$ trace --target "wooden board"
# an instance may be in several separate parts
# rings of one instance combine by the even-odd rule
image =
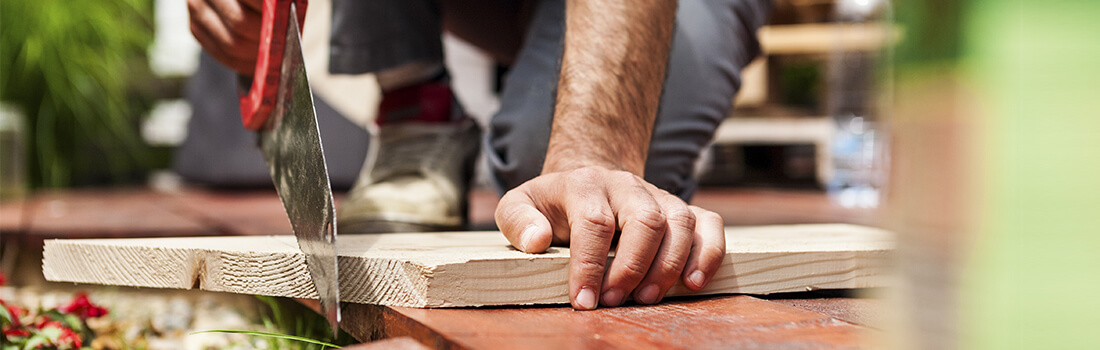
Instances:
[[[772,302],[745,295],[667,299],[659,305],[640,305],[630,304],[614,308],[602,308],[588,312],[576,312],[569,307],[517,307],[430,309],[351,304],[344,309],[343,329],[361,341],[398,337],[410,337],[432,348],[442,349],[774,349],[846,349],[871,348],[864,337],[876,335],[874,330],[815,312]]]
[[[445,307],[568,303],[567,280],[568,248],[553,247],[545,254],[528,254],[512,249],[500,232],[460,232],[338,236],[338,246],[341,300],[349,302],[414,307]],[[316,298],[303,258],[292,236],[173,238],[68,240],[46,241],[42,270],[47,280],[99,284],[165,288],[199,288],[212,291],[304,298]],[[707,288],[695,293],[677,284],[668,295],[735,293],[769,293],[831,288],[857,288],[885,286],[893,235],[883,230],[849,225],[829,224],[727,228],[727,255],[720,270]]]

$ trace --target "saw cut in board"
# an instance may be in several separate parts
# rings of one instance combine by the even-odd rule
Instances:
[[[449,307],[567,303],[569,248],[553,246],[544,254],[527,254],[512,248],[500,232],[476,232],[340,235],[337,248],[342,300],[346,302],[415,307]],[[235,237],[51,240],[44,245],[43,274],[51,281],[159,288],[198,289],[221,292],[317,299],[305,262],[293,236],[250,236]],[[763,294],[809,290],[881,287],[886,285],[894,243],[892,233],[878,229],[842,224],[726,227],[727,254],[717,274],[706,288],[696,293],[679,284],[669,291],[669,296],[732,293]]]

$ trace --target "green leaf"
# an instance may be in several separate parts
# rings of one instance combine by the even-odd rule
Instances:
[[[47,327],[41,329],[37,332],[36,336],[40,335],[44,336],[48,339],[50,343],[54,343],[55,344],[59,342],[61,334],[61,329],[56,327]]]
[[[243,334],[254,336],[268,337],[272,338],[292,340],[334,348],[340,348],[340,346],[325,342],[307,338],[289,335],[274,333],[255,331],[233,330],[208,330],[204,331],[191,332],[190,335],[205,333],[220,333]]]
[[[40,315],[46,316],[52,320],[59,321],[66,327],[76,331],[83,329],[83,323],[77,315],[63,313],[56,309],[41,311]]]
[[[52,320],[62,321],[65,315],[58,310],[56,309],[51,309],[49,310],[40,310],[39,314],[42,316],[46,316]]]
[[[3,306],[0,306],[0,325],[14,324],[15,323],[11,320],[15,317],[11,315],[7,308]]]
[[[24,345],[23,349],[27,350],[34,349],[41,345],[51,344],[50,343],[48,336],[43,333],[45,332],[36,332],[30,337]]]

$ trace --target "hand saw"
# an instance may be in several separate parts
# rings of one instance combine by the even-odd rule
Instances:
[[[258,131],[259,144],[278,193],[286,211],[301,250],[305,253],[307,269],[320,300],[321,310],[329,322],[334,334],[338,333],[339,313],[338,277],[335,246],[336,232],[333,198],[318,128],[314,105],[302,55],[300,33],[307,5],[307,0],[264,0],[262,10],[261,37],[255,72],[250,82],[242,78],[240,96],[242,119],[246,128]]]

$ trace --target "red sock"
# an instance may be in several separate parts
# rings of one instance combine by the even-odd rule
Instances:
[[[380,125],[405,122],[442,123],[453,121],[455,102],[453,94],[447,82],[433,81],[397,89],[384,93],[382,98],[376,123]]]

